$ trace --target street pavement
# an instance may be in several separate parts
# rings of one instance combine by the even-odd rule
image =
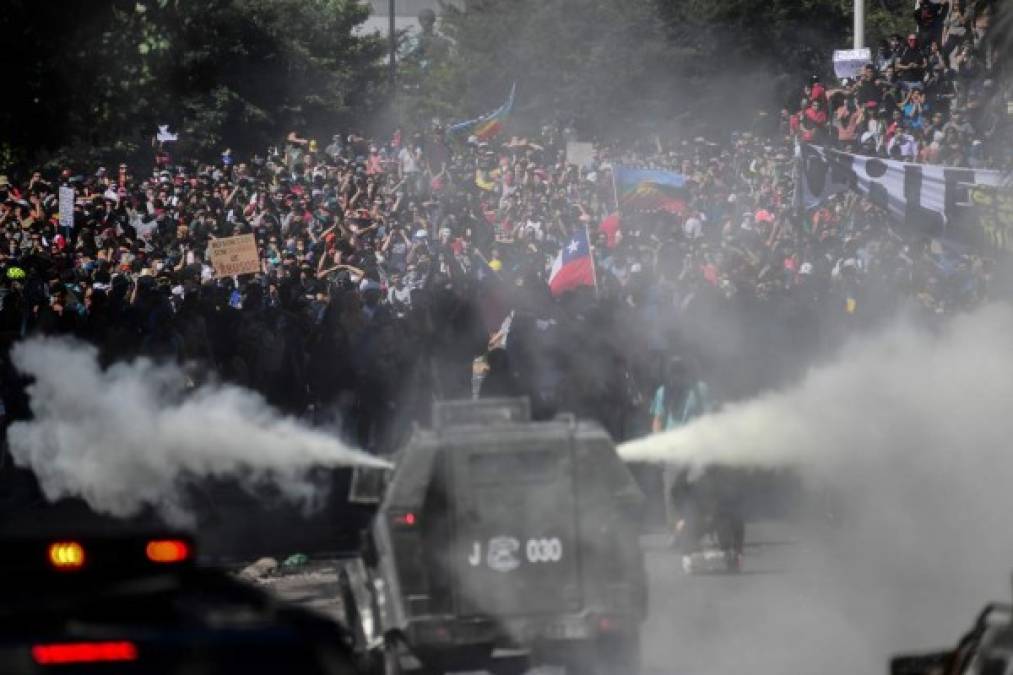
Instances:
[[[680,554],[668,547],[663,537],[645,538],[644,546],[650,584],[650,612],[642,633],[642,660],[645,673],[650,675],[673,674],[747,674],[826,672],[825,664],[806,663],[805,648],[798,643],[800,632],[810,633],[800,610],[805,607],[813,556],[791,527],[783,523],[765,522],[748,525],[742,572],[735,574],[721,572],[684,574]]]

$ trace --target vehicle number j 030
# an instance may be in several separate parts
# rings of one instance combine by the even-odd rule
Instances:
[[[508,571],[516,567],[514,554],[520,546],[520,542],[511,537],[494,537],[484,547],[481,541],[474,541],[469,552],[467,559],[469,566],[479,567],[485,559],[489,566],[502,571]],[[561,561],[563,557],[563,546],[561,540],[557,537],[528,538],[523,547],[523,555],[529,564],[554,563]]]

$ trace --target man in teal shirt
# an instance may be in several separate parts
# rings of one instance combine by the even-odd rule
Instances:
[[[650,411],[652,418],[652,432],[668,431],[681,426],[693,418],[711,411],[711,403],[707,385],[695,379],[686,363],[680,357],[674,357],[669,361],[664,384],[657,388]]]
[[[692,554],[700,551],[701,541],[706,533],[713,531],[721,548],[726,550],[728,569],[740,569],[744,523],[740,518],[726,508],[715,489],[727,479],[710,469],[695,481],[690,481],[687,470],[680,466],[666,465],[664,472],[666,511],[674,533],[673,544],[678,543],[683,553],[683,568],[687,573],[693,570]],[[698,380],[685,362],[677,357],[670,360],[667,366],[664,384],[657,388],[651,408],[652,429],[655,433],[675,429],[712,410],[712,404],[706,384]]]

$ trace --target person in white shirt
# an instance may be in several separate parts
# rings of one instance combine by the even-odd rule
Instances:
[[[683,227],[686,237],[690,239],[696,239],[702,237],[703,213],[695,212],[686,220]]]

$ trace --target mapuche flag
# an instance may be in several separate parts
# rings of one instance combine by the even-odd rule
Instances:
[[[495,136],[502,130],[503,126],[513,107],[516,88],[516,83],[514,83],[506,102],[494,111],[478,118],[454,124],[447,128],[447,135],[451,137],[460,137],[466,135],[473,135],[483,141]]]
[[[682,213],[686,206],[687,193],[686,178],[681,174],[670,171],[631,168],[617,165],[614,172],[616,195],[620,207],[635,210],[662,210],[674,213]]]
[[[595,274],[586,229],[579,229],[572,235],[562,248],[554,261],[550,272],[549,283],[550,290],[553,296],[557,296],[569,290],[582,286],[595,286]]]

